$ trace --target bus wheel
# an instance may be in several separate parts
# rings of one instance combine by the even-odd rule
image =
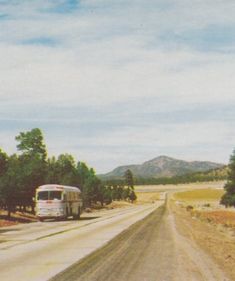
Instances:
[[[74,216],[76,220],[79,220],[80,218],[80,207],[78,207],[78,213]]]
[[[41,222],[45,221],[44,220],[44,219],[40,217],[39,220]]]

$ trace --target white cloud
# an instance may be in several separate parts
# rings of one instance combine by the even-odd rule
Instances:
[[[121,54],[124,49],[120,44],[120,65],[116,64],[119,58],[106,53],[103,48],[98,49],[95,44],[88,51],[84,50],[79,54],[64,50],[38,47],[1,47],[0,57],[3,63],[0,67],[1,77],[0,96],[10,99],[17,98],[25,102],[39,103],[60,102],[67,104],[87,105],[92,104],[109,104],[130,99],[143,97],[148,98],[154,97],[168,101],[168,105],[174,107],[177,101],[184,105],[195,103],[209,103],[213,100],[219,102],[235,102],[235,97],[233,91],[235,84],[233,77],[235,65],[235,59],[231,56],[223,56],[223,62],[218,55],[211,55],[205,56],[198,53],[180,52],[165,52],[153,51],[149,53],[139,48],[132,51],[127,45],[123,59]],[[95,51],[99,57],[92,63],[89,58]],[[84,58],[88,58],[88,64]]]
[[[181,39],[178,43],[174,36],[181,38],[183,33],[192,34],[196,29],[199,33],[209,26],[219,26],[235,26],[234,16],[235,6],[232,1],[190,1],[181,0],[167,1],[98,1],[80,1],[79,8],[70,13],[54,13],[55,1],[15,1],[11,4],[0,5],[0,14],[5,14],[10,17],[0,21],[0,122],[3,147],[8,147],[8,139],[12,134],[12,140],[18,131],[38,125],[45,129],[51,153],[73,152],[96,164],[98,169],[108,169],[109,165],[128,162],[128,151],[132,152],[129,160],[138,161],[147,160],[147,155],[169,150],[172,154],[180,155],[180,149],[192,154],[196,151],[195,156],[207,155],[212,159],[214,157],[212,148],[206,155],[205,150],[208,145],[222,145],[218,159],[224,159],[221,152],[227,153],[233,144],[228,139],[234,127],[235,116],[231,116],[230,122],[209,119],[205,122],[191,123],[186,120],[177,123],[169,121],[163,124],[148,118],[148,126],[137,123],[148,114],[158,112],[175,114],[176,109],[182,111],[188,108],[204,106],[209,110],[212,103],[226,107],[235,103],[234,87],[235,55],[224,51],[231,48],[230,43],[223,44],[221,53],[205,46],[199,50],[196,38]],[[65,117],[73,123],[72,129],[74,133],[64,136],[62,126],[60,135],[55,130],[50,122],[60,123]],[[91,136],[87,136],[83,127],[88,121],[95,124],[99,118],[102,122],[102,132],[91,127]],[[76,121],[76,114],[71,116],[70,108],[84,109],[84,116],[78,115],[82,120]],[[5,124],[9,119],[18,121],[22,125],[15,125],[10,134]],[[143,114],[132,113],[134,105]],[[59,109],[60,106],[68,109],[62,114]],[[113,126],[105,124],[105,120],[113,121]],[[27,117],[32,118],[30,124],[25,125]],[[117,152],[114,160],[112,149]],[[95,154],[98,144],[101,149]],[[32,113],[35,108],[35,117]],[[126,104],[125,110],[121,109]]]

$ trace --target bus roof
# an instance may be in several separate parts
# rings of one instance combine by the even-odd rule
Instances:
[[[77,187],[63,185],[55,184],[45,184],[47,185],[42,185],[37,188],[37,190],[65,190],[70,191],[81,192],[79,188]]]

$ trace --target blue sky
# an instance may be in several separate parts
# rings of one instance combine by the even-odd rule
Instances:
[[[65,153],[72,153],[77,161],[84,161],[95,168],[98,173],[108,172],[117,166],[125,164],[140,163],[162,154],[186,160],[206,160],[227,163],[235,144],[235,93],[235,47],[235,5],[234,1],[204,0],[193,0],[189,2],[185,0],[128,0],[124,1],[98,0],[75,1],[45,0],[0,1],[0,147],[9,154],[16,152],[15,136],[20,132],[39,127],[43,132],[49,156]]]

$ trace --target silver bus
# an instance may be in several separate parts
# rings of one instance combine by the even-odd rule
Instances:
[[[48,184],[40,186],[36,189],[36,195],[35,199],[36,205],[36,215],[41,222],[45,219],[65,219],[69,217],[73,216],[74,219],[79,219],[82,211],[83,202],[82,201],[80,188],[76,187],[53,184]]]

